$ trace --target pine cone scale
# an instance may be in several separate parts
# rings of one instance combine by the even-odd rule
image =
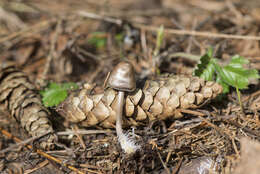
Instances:
[[[124,110],[126,120],[125,125],[135,125],[142,124],[148,120],[161,119],[165,119],[169,117],[179,117],[177,110],[180,109],[185,109],[199,107],[199,105],[212,99],[222,92],[222,87],[218,84],[214,82],[206,82],[202,79],[196,77],[174,76],[170,75],[165,77],[147,81],[142,89],[137,89],[133,92],[126,94]],[[117,91],[112,89],[107,89],[101,94],[88,95],[85,97],[80,97],[76,94],[72,95],[79,99],[81,103],[93,103],[92,107],[84,111],[82,105],[75,105],[75,107],[81,109],[85,116],[86,120],[79,119],[79,123],[85,126],[91,126],[90,122],[93,126],[95,123],[108,128],[114,127],[115,123],[115,109],[113,105],[117,97]],[[66,107],[63,108],[63,113],[68,113],[66,109],[72,102],[69,97],[62,105]],[[69,117],[63,114],[70,122]],[[70,112],[75,113],[72,109]],[[83,101],[87,98],[87,102]],[[78,116],[74,114],[74,118]]]
[[[20,122],[22,127],[32,136],[39,135],[48,132],[53,132],[52,126],[49,120],[49,113],[46,108],[43,107],[40,96],[35,91],[36,88],[32,82],[30,82],[28,76],[24,73],[18,70],[13,66],[10,66],[0,69],[0,104],[3,104],[13,117],[19,122]],[[54,141],[56,140],[56,136],[51,134],[40,140],[40,146],[45,149],[50,149],[54,147]]]

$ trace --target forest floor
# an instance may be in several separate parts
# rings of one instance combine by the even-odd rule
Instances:
[[[124,0],[102,0],[96,1],[92,0],[14,1],[0,0],[0,65],[12,61],[20,70],[25,72],[40,90],[50,82],[56,82],[95,83],[98,87],[103,85],[107,75],[117,63],[123,60],[127,60],[132,63],[139,81],[159,74],[168,73],[191,76],[199,61],[199,57],[207,53],[208,48],[213,48],[213,54],[222,65],[229,63],[232,56],[237,55],[245,57],[250,62],[245,66],[250,69],[260,70],[260,35],[260,3],[256,0]],[[25,141],[31,138],[10,115],[5,109],[0,112],[0,173],[24,173],[28,174],[57,173],[163,173],[167,174],[210,173],[242,174],[246,172],[252,174],[260,170],[260,124],[259,120],[260,106],[260,84],[258,80],[251,80],[247,89],[240,90],[241,94],[241,105],[235,88],[231,88],[221,99],[215,100],[200,108],[186,111],[181,119],[160,120],[135,128],[135,133],[142,138],[141,150],[133,155],[126,155],[119,146],[116,133],[113,129],[107,129],[97,126],[86,128],[66,123],[59,127],[59,115],[55,115],[53,126],[56,132],[67,131],[78,129],[88,131],[76,136],[70,135],[58,135],[59,141],[58,148],[44,152],[52,157],[45,157],[38,153],[36,147],[29,149],[24,143],[13,146],[18,143],[13,136]],[[157,38],[160,31],[164,33],[159,44]],[[54,111],[56,107],[51,107],[49,111]],[[6,131],[12,134],[8,137]],[[28,143],[33,146],[32,141]]]

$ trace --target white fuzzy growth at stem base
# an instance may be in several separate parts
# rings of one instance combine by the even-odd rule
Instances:
[[[129,135],[123,133],[122,124],[122,118],[124,102],[124,93],[123,91],[119,91],[118,96],[116,115],[116,130],[119,142],[120,142],[121,147],[124,151],[125,153],[130,154],[135,152],[140,148],[139,144],[138,146],[134,140],[135,139],[130,138]]]

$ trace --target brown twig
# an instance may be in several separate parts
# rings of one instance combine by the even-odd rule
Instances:
[[[0,151],[0,155],[2,153],[5,153],[14,149],[18,148],[20,146],[24,146],[28,144],[33,141],[35,141],[35,140],[47,135],[51,133],[52,132],[47,132],[41,135],[35,136],[28,139],[20,142],[14,145],[10,146],[9,147],[4,149]]]
[[[77,14],[83,17],[85,17],[95,19],[102,20],[107,22],[114,23],[118,25],[121,25],[122,24],[122,20],[110,17],[104,16],[97,14],[85,11],[78,11]]]
[[[235,139],[233,137],[231,141],[232,142],[233,148],[238,158],[240,156],[238,148],[235,142]]]
[[[171,174],[170,171],[163,160],[162,159],[162,158],[158,150],[157,149],[157,153],[160,160],[163,166],[167,173],[167,174]]]
[[[58,36],[61,30],[61,22],[63,21],[59,20],[58,20],[55,31],[53,39],[51,41],[50,50],[44,67],[44,70],[40,78],[38,80],[37,78],[37,83],[41,85],[39,86],[44,86],[44,85],[46,78],[47,74],[49,71],[52,59],[53,59],[55,50],[55,46],[58,38]]]
[[[0,20],[2,20],[6,22],[9,28],[10,29],[14,29],[14,30],[18,29],[22,29],[26,27],[27,27],[25,23],[15,14],[11,12],[7,11],[2,7],[0,5]]]
[[[72,130],[78,139],[84,150],[86,149],[86,146],[82,138],[82,136],[77,133],[78,129],[78,128],[75,124],[72,128]]]
[[[56,22],[56,18],[55,20],[51,19],[53,20],[46,20],[38,23],[34,25],[17,32],[12,33],[9,35],[0,39],[0,44],[7,41],[14,39],[20,36],[21,37],[25,37],[32,34],[36,32],[36,31],[39,32],[43,30],[48,27],[48,26],[54,22]]]
[[[201,119],[207,124],[211,127],[213,128],[219,133],[223,136],[232,141],[233,137],[227,133],[217,126],[209,121],[209,120],[203,117],[198,115],[199,118]]]
[[[164,28],[164,32],[166,33],[178,35],[185,35],[196,36],[214,38],[218,38],[233,39],[252,40],[260,40],[260,36],[250,36],[240,35],[226,34],[209,32],[205,32],[189,30],[181,29],[174,29]],[[102,15],[97,14],[88,12],[86,11],[78,11],[77,14],[81,16],[94,19],[101,20],[108,22],[118,24],[116,25],[120,25],[122,24],[122,20],[111,17],[109,17]],[[133,26],[144,30],[157,32],[158,31],[160,27],[149,25],[142,24],[133,22]]]
[[[198,116],[203,116],[201,117],[206,116],[206,114],[201,112],[187,109],[180,109],[180,112],[193,115]]]
[[[41,168],[47,165],[49,162],[50,161],[46,160],[42,162],[35,167],[36,168],[26,170],[25,172],[24,170],[24,174],[28,174],[32,173]]]
[[[38,149],[36,149],[36,152],[42,156],[48,159],[60,164],[60,165],[64,165],[66,167],[79,174],[85,174],[76,168],[70,165],[66,164],[63,163],[62,160],[56,158]],[[9,138],[10,138],[17,142],[17,143],[21,143],[23,141],[18,138],[14,136],[10,133],[6,131],[1,128],[0,129],[1,133]],[[30,145],[26,145],[26,147],[30,149],[35,149]],[[88,172],[95,173],[100,173],[92,170],[88,170]]]
[[[168,54],[168,56],[170,59],[176,57],[181,57],[189,59],[195,61],[199,61],[201,56],[199,56],[183,52],[178,52],[174,53]]]
[[[78,130],[76,131],[67,131],[57,132],[57,135],[69,135],[77,133],[77,134],[82,135],[97,134],[104,134],[113,133],[116,131],[108,130]]]
[[[222,119],[220,119],[227,123],[235,126],[240,129],[244,130],[244,131],[249,133],[250,134],[254,136],[259,140],[260,140],[260,137],[258,132],[254,130],[250,129],[249,128],[244,126],[237,122],[233,121],[230,119],[224,119],[226,120]]]
[[[173,169],[172,174],[177,174],[181,166],[183,159],[182,157],[178,162],[175,168]]]
[[[194,31],[190,30],[183,30],[173,29],[165,28],[164,31],[165,33],[179,35],[185,35],[198,36],[202,37],[217,38],[234,39],[251,40],[260,40],[260,36],[249,36],[241,35],[225,34],[209,32]],[[137,23],[133,23],[133,26],[138,27],[136,28],[144,29],[148,31],[153,31],[155,32],[159,30],[159,27],[155,26],[141,24]]]

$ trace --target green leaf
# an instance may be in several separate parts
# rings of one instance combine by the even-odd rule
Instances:
[[[200,62],[197,66],[197,67],[194,72],[194,75],[197,76],[198,76],[204,79],[205,80],[210,81],[214,80],[213,77],[214,79],[215,68],[213,62],[214,64],[212,57],[213,53],[212,48],[210,48],[205,55],[204,55],[200,58]]]
[[[210,48],[205,55],[204,55],[200,58],[200,62],[194,72],[194,75],[198,76],[208,81],[216,80],[216,82],[222,85],[223,89],[223,93],[225,93],[229,92],[229,87],[231,86],[238,89],[243,89],[247,88],[250,79],[259,78],[259,75],[256,69],[247,69],[243,67],[244,64],[248,64],[249,62],[248,60],[241,56],[237,55],[233,56],[229,64],[225,66],[224,67],[219,65],[217,59],[213,58],[213,52],[212,48]]]
[[[47,88],[41,91],[40,92],[41,96],[42,94],[42,99],[44,106],[49,107],[56,106],[66,99],[68,94],[68,90],[73,90],[78,88],[78,86],[74,83],[66,83],[60,84],[54,83],[50,83]]]
[[[120,33],[115,35],[115,39],[117,43],[121,43],[123,40],[123,35],[124,34]]]
[[[88,41],[89,44],[93,45],[98,48],[104,48],[106,44],[107,40],[106,36],[105,38],[106,33],[102,32],[95,32],[91,33],[91,35]]]
[[[243,64],[247,64],[250,62],[248,60],[241,56],[237,55],[236,55],[232,57],[230,62],[229,65],[233,67],[242,68],[244,68],[242,66]]]
[[[219,75],[218,77],[217,75],[216,82],[219,83],[223,88],[223,89],[222,93],[225,94],[229,92],[229,85],[223,81],[222,80]]]
[[[220,76],[221,80],[230,86],[240,89],[246,89],[249,83],[249,79],[255,78],[259,78],[259,74],[258,74],[257,70],[253,69],[245,69],[242,65],[248,63],[248,59],[247,61],[244,57],[236,55],[237,56],[233,56],[232,59],[229,64],[223,67],[220,67],[218,64],[214,64],[219,76]]]

